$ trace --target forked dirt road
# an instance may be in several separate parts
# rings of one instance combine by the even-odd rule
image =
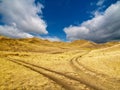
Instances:
[[[15,63],[23,66],[24,67],[31,69],[33,71],[43,75],[48,78],[54,81],[58,84],[60,85],[67,90],[120,90],[120,82],[116,80],[111,79],[110,77],[103,74],[97,72],[93,70],[91,70],[85,66],[80,63],[80,58],[84,55],[88,54],[90,52],[88,52],[82,55],[80,55],[71,59],[69,63],[70,63],[70,64],[74,70],[76,74],[79,74],[76,76],[71,75],[67,74],[64,74],[64,73],[52,70],[49,69],[44,67],[39,66],[26,62],[22,60],[14,59],[9,58],[8,60]]]
[[[60,85],[67,90],[94,90],[90,87],[85,85],[86,84],[81,83],[81,81],[77,78],[71,77],[73,76],[66,75],[60,72],[58,72],[51,70],[48,69],[43,67],[37,66],[33,64],[28,63],[20,60],[9,59],[9,61],[11,61],[15,63],[23,66],[27,68],[31,69],[31,70],[43,75],[48,78],[54,81],[58,84]]]

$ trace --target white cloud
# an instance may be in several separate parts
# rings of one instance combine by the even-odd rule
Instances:
[[[98,7],[93,11],[89,13],[93,14],[92,15],[92,17],[95,16],[102,14],[104,12],[100,12],[103,11],[103,10],[106,6],[105,7],[104,2],[107,0],[100,0],[96,3],[90,5],[93,6],[94,5]]]
[[[14,37],[15,34],[20,36],[17,37],[23,37],[21,36],[26,37],[24,36],[27,35],[28,35],[28,38],[30,34],[29,33],[46,34],[48,33],[46,29],[47,26],[45,22],[42,18],[42,16],[38,16],[38,12],[40,14],[42,14],[42,11],[43,5],[39,3],[36,6],[34,2],[36,0],[11,0],[13,1],[9,0],[2,0],[0,4],[0,14],[3,16],[2,21],[3,22],[7,25],[3,26],[1,26],[0,30],[0,34],[6,33],[6,36]],[[25,34],[25,35],[23,35],[18,33],[23,33]],[[15,27],[15,28],[13,27],[14,25]],[[12,33],[9,32],[12,31]],[[6,28],[7,26],[7,30]]]
[[[105,0],[100,0],[95,4],[98,6],[102,6],[104,4]]]
[[[55,36],[53,37],[47,36],[49,37],[45,37],[41,39],[52,41],[54,42],[55,41],[59,42],[60,40],[61,42],[61,39]]]
[[[15,27],[14,26],[10,26],[4,25],[6,26],[0,26],[0,34],[2,35],[11,37],[16,38],[28,38],[26,37],[31,38],[34,37],[28,33],[23,32],[19,30]]]
[[[67,37],[69,40],[84,39],[91,40],[97,42],[103,42],[113,40],[120,39],[120,1],[116,2],[118,3],[113,4],[109,7],[106,10],[103,14],[96,15],[95,17],[90,20],[83,22],[81,25],[77,26],[72,26],[72,25],[68,27],[64,28],[65,34],[66,32]]]
[[[91,2],[90,5],[92,6],[96,6],[97,7],[94,11],[90,12],[92,15],[92,17],[98,15],[102,14],[104,12],[100,12],[104,10],[103,9],[106,7],[104,4],[107,0],[97,0],[99,1],[95,3]]]

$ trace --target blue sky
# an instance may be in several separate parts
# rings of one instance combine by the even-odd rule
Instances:
[[[114,40],[119,40],[120,38],[120,12],[119,14],[120,6],[120,1],[116,0],[20,0],[22,1],[15,0],[11,1],[7,0],[1,0],[0,7],[0,35],[3,35],[15,38],[19,38],[30,37],[36,36],[41,38],[56,41],[62,40],[63,41],[70,41],[80,39],[85,39],[90,40],[96,42],[104,42]],[[104,22],[104,25],[99,24]],[[108,27],[104,28],[104,26],[105,25]],[[109,21],[107,23],[106,19],[107,20]],[[113,25],[112,21],[113,22],[115,23]],[[92,25],[96,24],[95,25],[95,26]]]
[[[50,36],[57,36],[62,39],[65,40],[66,40],[66,36],[63,30],[64,27],[71,25],[78,25],[84,21],[85,21],[91,18],[91,12],[97,9],[99,7],[95,4],[99,1],[97,0],[86,0],[88,1],[84,0],[37,0],[43,3],[42,4],[46,7],[43,10],[43,19],[47,22],[48,26],[47,30],[48,30]],[[106,0],[104,4],[105,6],[106,7],[101,10],[103,11],[113,3],[114,3],[118,0]],[[90,5],[93,3],[95,5]]]

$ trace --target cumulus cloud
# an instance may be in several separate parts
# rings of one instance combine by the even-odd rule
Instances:
[[[4,27],[2,24],[0,27],[0,34],[1,34],[12,37],[29,37],[33,36],[28,33],[46,34],[48,33],[46,29],[47,26],[45,22],[42,18],[42,16],[38,16],[38,12],[40,14],[42,14],[42,11],[43,5],[39,3],[36,6],[35,2],[34,4],[35,0],[11,0],[13,1],[9,0],[1,0],[0,5],[0,14],[2,15],[2,19],[1,22],[5,23]]]
[[[31,38],[34,37],[30,34],[25,32],[23,32],[19,30],[17,30],[19,29],[13,26],[9,26],[5,25],[6,26],[0,26],[0,34],[2,35],[11,37],[16,38],[24,38],[22,37],[27,38]]]
[[[61,39],[55,36],[53,37],[48,37],[50,36],[46,37],[42,38],[42,39],[51,41],[55,42],[54,41],[60,42],[58,41],[61,41]]]
[[[78,26],[72,26],[72,25],[68,27],[66,27],[65,26],[64,31],[66,34],[68,39],[70,40],[83,39],[90,40],[96,42],[104,42],[113,40],[117,40],[120,39],[120,1],[118,1],[114,4],[113,4],[107,8],[103,14],[99,14],[94,17],[90,20],[85,21],[81,24]]]

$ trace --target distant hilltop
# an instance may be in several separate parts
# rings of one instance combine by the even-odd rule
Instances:
[[[39,38],[25,38],[19,39],[6,37],[4,36],[0,36],[0,51],[13,51],[17,52],[21,51],[30,52],[47,52],[52,51],[54,53],[58,52],[61,53],[65,51],[68,51],[74,49],[78,50],[79,49],[94,49],[98,48],[111,46],[113,45],[120,44],[120,42],[118,41],[114,41],[101,44],[99,44],[86,40],[76,40],[72,42],[55,42],[57,41],[52,42],[48,40],[44,40]]]

